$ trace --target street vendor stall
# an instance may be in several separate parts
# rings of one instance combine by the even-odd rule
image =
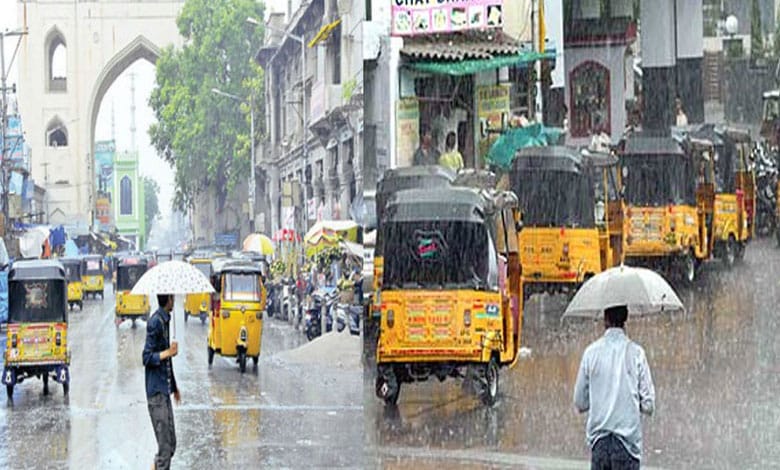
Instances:
[[[360,227],[355,221],[321,221],[316,223],[307,233],[304,238],[305,251],[307,257],[311,257],[327,248],[335,247],[339,246],[339,241],[347,241],[355,243],[359,242]]]

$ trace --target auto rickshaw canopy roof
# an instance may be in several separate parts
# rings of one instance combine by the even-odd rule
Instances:
[[[621,155],[624,157],[635,157],[658,156],[662,157],[669,156],[686,156],[682,148],[679,136],[675,139],[674,134],[671,136],[663,136],[647,135],[640,133],[636,133],[626,137]]]
[[[140,266],[148,266],[149,262],[145,257],[127,257],[121,259],[118,264],[118,267],[123,268],[121,267]]]
[[[15,262],[9,273],[9,281],[42,280],[60,280],[65,281],[65,270],[63,266],[59,261],[53,260],[29,260]]]
[[[434,190],[426,189],[411,189],[397,192],[387,206],[386,222],[405,222],[435,220],[460,221],[469,222],[484,223],[487,201],[477,190],[463,187],[455,187],[453,188],[442,188]]]
[[[395,168],[385,171],[377,186],[377,193],[380,194],[418,187],[428,187],[430,183],[440,183],[436,186],[446,186],[452,183],[456,179],[456,174],[447,168],[436,165],[431,165],[427,166],[415,166]]]
[[[212,275],[217,275],[230,272],[235,273],[239,273],[256,274],[261,275],[262,273],[260,266],[249,260],[233,258],[220,258],[212,261]]]
[[[513,171],[542,170],[575,173],[579,173],[583,171],[584,162],[581,154],[575,148],[564,146],[549,146],[545,147],[527,147],[518,150],[513,165]]]

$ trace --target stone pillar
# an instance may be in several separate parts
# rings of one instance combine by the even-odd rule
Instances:
[[[642,124],[644,129],[666,135],[670,133],[670,126],[675,123],[674,101],[676,93],[676,59],[674,35],[675,31],[675,0],[642,1],[640,7],[641,11],[642,37],[641,41],[643,66],[643,120]]]
[[[274,234],[281,228],[281,220],[280,205],[281,193],[280,174],[278,166],[274,165],[269,165],[268,171],[267,188],[268,199],[270,208],[270,219],[268,222],[271,228],[271,233]]]
[[[703,68],[703,9],[702,0],[676,0],[676,82],[677,94],[681,99],[689,123],[704,123]]]
[[[350,218],[351,199],[350,190],[350,186],[353,180],[354,176],[353,168],[354,162],[350,163],[348,161],[350,154],[353,150],[349,147],[354,145],[354,139],[351,139],[339,145],[341,149],[340,155],[342,156],[339,163],[338,174],[339,201],[340,211],[339,218],[345,220]]]

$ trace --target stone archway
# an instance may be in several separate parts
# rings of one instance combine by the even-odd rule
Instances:
[[[38,183],[45,181],[45,172],[57,175],[57,181],[45,183],[50,215],[59,209],[68,221],[82,229],[93,225],[97,206],[94,171],[95,130],[101,101],[118,76],[132,64],[141,59],[155,63],[163,47],[181,45],[183,41],[175,21],[185,0],[114,0],[107,2],[17,2],[19,26],[29,31],[23,39],[18,58],[18,103],[30,145],[36,155],[30,171]],[[67,128],[67,147],[50,147],[46,145],[46,127],[56,115]],[[54,88],[50,87],[50,52],[61,45],[65,48],[66,77],[60,77]]]

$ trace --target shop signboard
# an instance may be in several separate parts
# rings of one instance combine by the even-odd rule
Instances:
[[[478,147],[479,151],[479,156],[484,157],[488,152],[491,146],[498,138],[500,134],[498,132],[506,126],[510,110],[510,89],[509,85],[495,85],[481,86],[477,88],[477,114],[479,121],[479,126],[480,130]]]
[[[419,122],[420,116],[418,98],[405,98],[397,101],[396,124],[396,139],[397,167],[412,166],[414,153],[418,146],[419,138]]]
[[[446,33],[476,29],[501,28],[504,23],[503,0],[393,0],[391,9],[392,19],[392,36],[407,36]]]

